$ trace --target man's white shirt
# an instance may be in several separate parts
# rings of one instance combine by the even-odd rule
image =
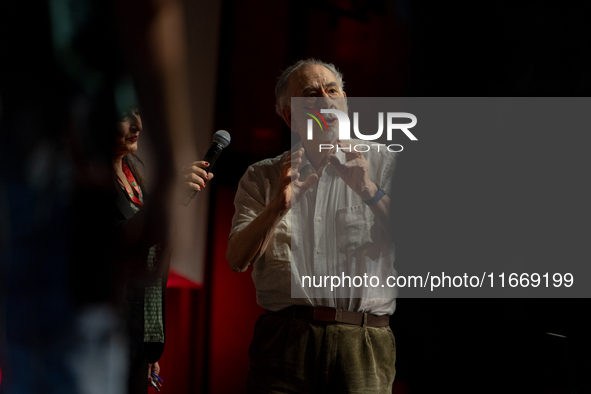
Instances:
[[[254,264],[252,276],[257,292],[257,302],[265,309],[276,311],[295,305],[324,306],[371,313],[379,315],[394,313],[396,304],[396,288],[388,286],[387,278],[397,275],[394,266],[394,246],[387,232],[374,216],[371,210],[352,189],[348,187],[329,162],[319,176],[318,180],[279,222],[265,252]],[[235,199],[235,211],[230,236],[243,229],[259,215],[276,195],[282,163],[290,152],[286,152],[280,156],[262,161],[250,166],[242,178]],[[368,162],[370,179],[390,195],[396,155],[382,146],[373,146],[371,151],[362,153]],[[299,166],[300,181],[304,181],[314,171],[305,153]],[[346,160],[344,152],[337,152],[336,156],[343,164]],[[338,282],[344,282],[344,286],[333,287]],[[292,151],[302,147],[300,142]],[[352,143],[364,143],[353,139]]]

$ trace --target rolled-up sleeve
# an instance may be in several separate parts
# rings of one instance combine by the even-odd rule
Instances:
[[[266,206],[265,192],[261,189],[262,183],[254,168],[250,166],[241,179],[239,185],[234,201],[235,211],[232,221],[232,228],[229,237],[245,228],[250,223],[259,215],[263,212]]]

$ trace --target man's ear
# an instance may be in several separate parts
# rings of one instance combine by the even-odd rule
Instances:
[[[291,108],[287,106],[284,106],[282,110],[282,117],[290,129],[291,129]]]
[[[346,92],[344,91],[342,92],[344,97],[347,98]]]

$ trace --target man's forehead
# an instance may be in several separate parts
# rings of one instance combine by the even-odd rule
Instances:
[[[301,92],[308,86],[325,86],[331,84],[338,83],[335,76],[330,70],[323,66],[318,64],[305,64],[299,68],[291,75],[289,83],[292,91]]]

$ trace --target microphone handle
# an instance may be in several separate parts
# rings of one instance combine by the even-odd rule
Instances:
[[[209,166],[204,169],[207,173],[210,173],[214,164],[221,153],[223,148],[221,145],[214,142],[212,142],[202,161],[208,162]],[[187,206],[190,202],[195,196],[197,192],[196,190],[192,190],[184,201],[182,202],[183,206]]]
[[[203,161],[208,162],[209,166],[204,170],[208,173],[210,173],[214,164],[217,160],[221,153],[223,148],[220,144],[214,143],[212,143],[210,147],[206,153],[203,159]]]

